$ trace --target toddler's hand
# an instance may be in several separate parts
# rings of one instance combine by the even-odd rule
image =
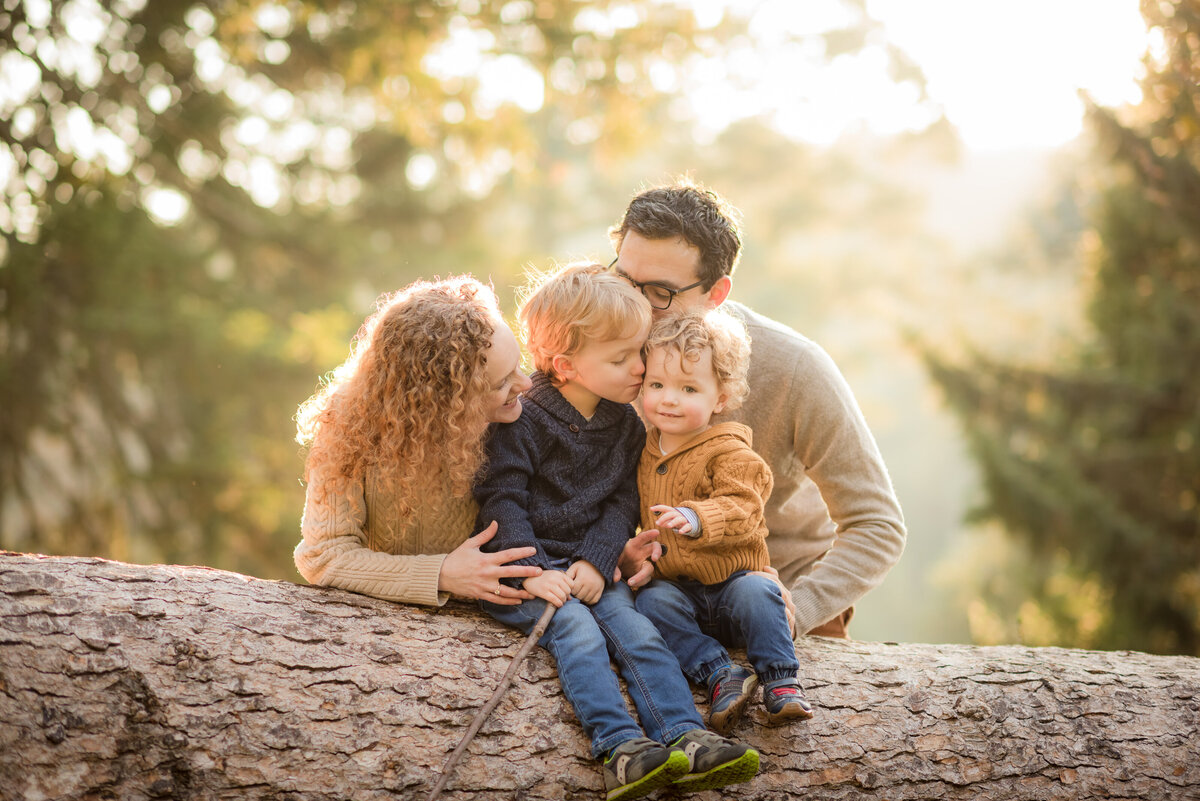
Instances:
[[[666,528],[685,535],[692,531],[692,526],[685,516],[674,507],[660,504],[651,506],[650,511],[660,515],[655,519],[656,527],[660,530]]]
[[[583,559],[572,564],[566,571],[566,575],[570,581],[572,594],[579,600],[589,605],[596,603],[600,598],[604,590],[605,582],[603,577],[595,566]]]
[[[526,578],[523,585],[524,589],[535,597],[541,598],[556,607],[560,607],[568,600],[572,593],[572,582],[563,571],[555,570],[546,570],[541,575]]]

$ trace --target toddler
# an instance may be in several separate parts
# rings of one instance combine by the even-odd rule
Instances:
[[[769,724],[811,717],[812,712],[797,683],[798,664],[784,600],[777,583],[760,572],[769,566],[763,508],[774,484],[769,466],[752,450],[750,428],[735,422],[711,423],[712,415],[737,406],[746,395],[750,344],[741,322],[719,310],[667,314],[655,322],[645,346],[646,364],[642,398],[643,414],[650,427],[638,469],[642,529],[657,528],[664,553],[655,565],[656,578],[637,594],[636,608],[655,623],[688,678],[707,687],[710,703],[708,726],[724,735],[735,726],[760,680]],[[725,646],[744,646],[755,672],[733,665]]]

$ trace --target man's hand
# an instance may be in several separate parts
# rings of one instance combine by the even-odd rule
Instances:
[[[626,543],[618,561],[618,566],[614,573],[614,582],[620,581],[623,576],[629,576],[627,582],[630,587],[635,589],[648,583],[653,576],[654,564],[661,556],[662,546],[657,542],[658,530],[651,529],[640,532]]]
[[[785,603],[787,619],[793,640],[796,638],[795,604],[792,595],[789,589],[783,585],[779,577],[778,571],[773,567],[768,566],[762,571],[757,571],[749,573],[748,575],[757,575],[771,580],[778,586]]]
[[[600,598],[605,586],[604,578],[596,567],[586,560],[580,560],[573,563],[565,573],[570,582],[572,593],[577,599],[586,604],[591,605],[597,602]]]

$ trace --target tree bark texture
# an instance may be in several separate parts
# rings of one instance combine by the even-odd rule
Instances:
[[[0,799],[424,799],[479,707],[486,702],[523,639],[465,603],[437,610],[402,606],[343,591],[261,580],[202,567],[132,565],[102,560],[0,553]],[[762,753],[761,772],[751,783],[693,796],[700,799],[1200,799],[1200,658],[1045,648],[867,643],[806,638],[798,647],[803,685],[817,712],[814,720],[767,728],[757,700],[735,734]],[[522,799],[603,798],[602,774],[560,688],[549,653],[536,648],[470,747],[442,797],[446,799]]]

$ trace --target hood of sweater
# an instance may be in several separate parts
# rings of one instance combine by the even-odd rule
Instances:
[[[728,439],[728,447],[738,447],[740,443],[752,448],[752,432],[750,428],[742,423],[730,422],[721,422],[713,425],[703,432],[693,437],[681,446],[667,454],[662,454],[660,444],[660,431],[656,428],[649,429],[647,439],[647,448],[656,459],[668,459],[707,442],[720,439]]]
[[[530,375],[533,386],[522,395],[522,400],[534,403],[552,416],[569,425],[575,425],[584,430],[593,429],[604,429],[621,422],[625,418],[627,404],[620,404],[601,398],[593,415],[590,419],[584,417],[562,394],[554,385],[547,374],[539,370]]]

